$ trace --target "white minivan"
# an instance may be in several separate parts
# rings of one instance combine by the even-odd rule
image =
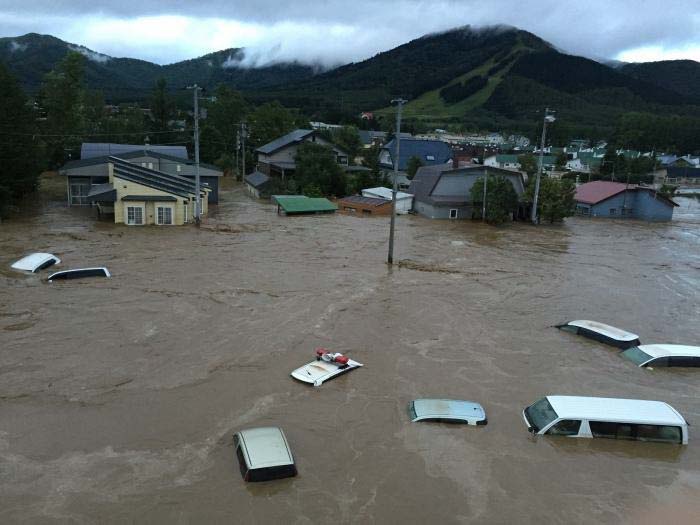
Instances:
[[[680,413],[666,403],[658,401],[574,396],[546,396],[524,409],[523,415],[529,431],[535,434],[560,435],[574,437],[593,437],[686,444],[688,443],[688,424]]]

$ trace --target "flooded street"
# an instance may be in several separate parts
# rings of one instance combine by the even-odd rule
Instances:
[[[41,213],[0,224],[0,522],[273,523],[616,523],[690,522],[700,514],[700,371],[689,369],[643,370],[620,358],[616,349],[551,328],[570,319],[595,319],[638,333],[644,343],[700,344],[700,202],[682,197],[673,222],[667,224],[570,218],[564,226],[532,227],[521,223],[502,227],[401,216],[398,220],[394,269],[385,265],[389,220],[346,216],[278,217],[272,205],[251,200],[240,186],[223,192],[221,203],[203,227],[129,227],[96,221],[90,213],[52,202]],[[522,408],[549,393],[663,400],[677,408],[691,425],[689,446],[530,436],[521,415]],[[297,460],[299,477],[272,483],[246,484],[240,477],[231,435],[244,427],[282,426]],[[489,416],[485,427],[409,423],[406,404],[419,396],[480,401]],[[288,373],[311,359],[317,345],[345,353],[366,365],[317,389],[295,382]],[[8,268],[16,259],[32,251],[48,251],[63,259],[59,269],[107,265],[113,278],[45,283],[46,272],[26,276]]]

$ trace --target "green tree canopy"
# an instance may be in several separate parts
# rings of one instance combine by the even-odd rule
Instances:
[[[3,146],[0,167],[0,216],[7,211],[7,207],[37,188],[38,179],[39,163],[38,159],[39,153],[37,146],[31,135],[36,132],[36,115],[32,108],[28,105],[27,100],[17,81],[7,70],[0,62],[0,130],[10,132],[2,137]]]
[[[486,221],[492,224],[500,224],[511,219],[513,213],[517,211],[518,207],[518,197],[510,181],[501,175],[496,176],[489,176],[486,185]],[[470,197],[474,207],[475,211],[478,210],[478,217],[483,218],[484,182],[484,177],[478,179],[473,185],[470,191]]]
[[[55,69],[46,75],[41,91],[41,98],[46,115],[44,130],[53,136],[47,140],[51,166],[57,166],[63,164],[67,157],[70,150],[77,150],[87,129],[86,106],[86,92],[84,82],[85,57],[80,53],[71,51],[56,65]]]
[[[161,77],[156,82],[151,99],[151,111],[154,121],[154,131],[168,131],[168,122],[172,116],[174,108],[174,104],[167,91],[167,82],[165,78]]]
[[[362,144],[357,127],[353,126],[342,126],[344,127],[334,130],[331,134],[331,141],[337,146],[348,154],[350,164],[354,164],[354,160],[360,153],[362,149]]]
[[[412,155],[407,162],[407,167],[406,171],[408,179],[412,180],[418,170],[423,164],[422,160],[418,157]]]
[[[573,215],[575,210],[575,186],[573,181],[568,179],[556,179],[546,176],[542,176],[540,183],[540,187],[538,197],[538,206],[537,215],[542,220],[548,221],[549,223],[560,222],[566,217]],[[525,195],[525,200],[533,203],[535,182],[533,178],[529,183]]]
[[[528,176],[528,178],[532,178],[532,176],[536,174],[538,169],[538,160],[532,153],[528,153],[519,156],[518,161],[520,164],[522,172],[523,170]]]
[[[261,105],[251,112],[248,118],[249,142],[251,147],[256,148],[261,146],[292,131],[296,128],[296,119],[294,114],[277,102],[272,102]]]
[[[345,196],[346,191],[345,175],[337,163],[335,153],[331,147],[311,142],[304,142],[297,148],[295,177],[304,194],[308,191],[315,194],[319,191],[325,195]]]

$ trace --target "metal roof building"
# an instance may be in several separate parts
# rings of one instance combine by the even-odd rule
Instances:
[[[325,198],[310,198],[305,196],[295,195],[286,196],[286,195],[273,196],[273,200],[277,205],[277,213],[283,212],[286,215],[305,214],[328,213],[333,213],[337,210],[337,206]]]

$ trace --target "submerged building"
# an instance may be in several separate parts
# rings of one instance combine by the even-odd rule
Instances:
[[[667,221],[672,219],[674,208],[678,206],[673,200],[660,193],[653,188],[608,181],[593,181],[582,185],[577,188],[575,198],[577,215],[595,217],[618,218],[630,218],[653,221]]]

